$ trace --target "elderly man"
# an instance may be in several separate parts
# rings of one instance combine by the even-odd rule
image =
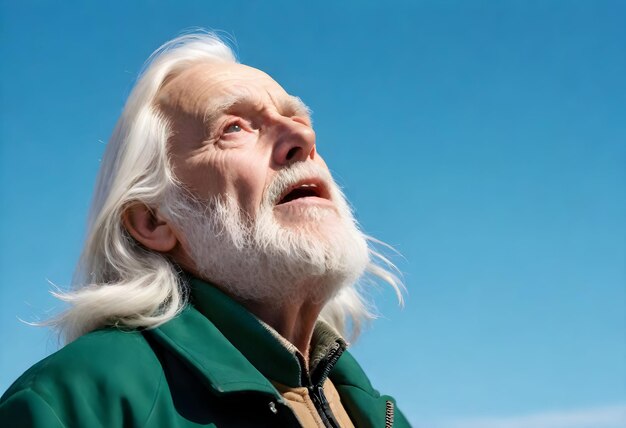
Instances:
[[[360,321],[370,316],[355,284],[366,270],[388,282],[398,291],[399,283],[385,267],[377,264],[316,147],[308,108],[263,72],[236,62],[230,49],[212,34],[195,34],[172,40],[155,53],[133,90],[108,145],[98,179],[85,247],[79,266],[75,290],[56,295],[70,304],[69,309],[53,321],[69,344],[30,369],[11,386],[0,401],[0,425],[10,427],[164,427],[219,426],[384,427],[408,425],[391,397],[378,394],[345,346],[346,322],[357,332]]]

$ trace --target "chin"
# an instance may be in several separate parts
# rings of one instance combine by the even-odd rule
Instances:
[[[271,293],[273,298],[280,296],[284,299],[304,298],[319,302],[327,301],[345,286],[352,285],[362,276],[369,261],[369,254],[365,237],[358,229],[351,218],[347,219],[337,215],[336,211],[327,209],[319,210],[306,210],[307,215],[286,224],[279,220],[274,222],[271,218],[259,219],[255,232],[255,239],[266,251],[265,260],[267,268],[261,268],[267,281],[268,289],[279,284],[282,288]]]

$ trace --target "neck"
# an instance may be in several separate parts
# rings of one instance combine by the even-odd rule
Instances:
[[[217,287],[244,306],[249,311],[264,322],[269,325],[299,350],[308,366],[310,345],[315,325],[318,319],[319,315],[327,300],[313,299],[304,293],[300,296],[294,297],[282,302],[275,302],[242,300],[232,295],[228,288]],[[197,270],[187,263],[178,262],[186,270],[199,278],[204,278]],[[319,283],[301,284],[301,290],[310,290],[320,287]],[[209,278],[205,280],[212,282]]]
[[[308,358],[310,345],[313,331],[319,315],[323,307],[323,303],[314,303],[305,298],[300,299],[294,299],[278,305],[274,304],[270,305],[260,302],[245,302],[244,305],[248,310],[277,331],[282,336],[296,347],[302,354],[308,366]]]

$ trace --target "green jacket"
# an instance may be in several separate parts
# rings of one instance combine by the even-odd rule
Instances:
[[[193,279],[193,300],[178,317],[154,329],[143,331],[124,331],[113,328],[102,329],[85,335],[38,363],[21,376],[0,399],[0,427],[195,427],[200,426],[223,427],[285,427],[300,426],[294,414],[268,378],[284,384],[297,386],[303,382],[301,363],[258,319],[217,289]],[[387,427],[393,417],[393,427],[410,426],[391,397],[381,395],[373,388],[358,364],[348,352],[343,352],[330,372],[330,378],[340,394],[342,403],[356,427]]]

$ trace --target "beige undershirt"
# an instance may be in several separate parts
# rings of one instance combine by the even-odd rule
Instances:
[[[271,381],[289,405],[293,411],[301,425],[306,428],[313,428],[313,427],[326,428],[312,400],[306,387],[297,387],[293,388],[273,381]],[[323,384],[324,393],[334,416],[341,428],[355,428],[341,403],[339,394],[329,378]]]

